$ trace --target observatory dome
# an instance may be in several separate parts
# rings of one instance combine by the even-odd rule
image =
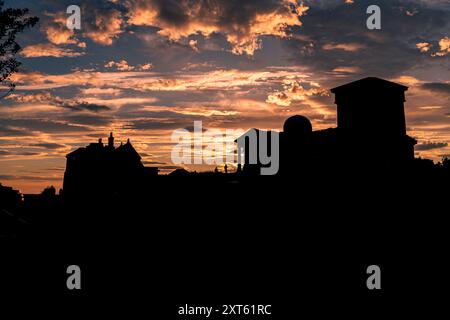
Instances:
[[[312,132],[312,127],[311,123],[308,118],[305,117],[300,115],[296,115],[291,117],[286,120],[283,126],[283,130],[287,135],[292,136],[304,137],[309,136]]]

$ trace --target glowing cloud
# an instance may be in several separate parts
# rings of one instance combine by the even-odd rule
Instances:
[[[305,101],[309,97],[317,95],[326,95],[328,94],[326,90],[321,89],[319,84],[313,82],[305,83],[312,88],[305,89],[304,84],[301,82],[294,80],[285,80],[283,84],[283,91],[277,91],[274,93],[269,95],[266,101],[268,103],[275,104],[281,106],[290,106],[293,101]]]
[[[123,31],[122,29],[123,23],[121,12],[117,10],[110,10],[106,11],[95,11],[95,18],[93,23],[87,25],[87,30],[84,35],[92,40],[97,43],[104,45],[112,45],[114,39],[118,37]]]
[[[143,71],[147,71],[153,68],[153,66],[151,63],[141,64],[143,65],[133,66],[129,65],[127,61],[123,59],[117,62],[113,61],[110,61],[104,65],[107,68],[114,68],[119,71],[131,71],[135,70],[139,71],[139,70]]]
[[[416,46],[421,52],[425,53],[429,51],[431,47],[431,44],[426,42],[420,42],[422,43],[417,43]]]
[[[42,57],[58,57],[56,58],[65,57],[76,57],[81,56],[85,54],[84,52],[77,52],[70,49],[58,47],[52,44],[48,43],[49,44],[41,44],[31,45],[26,47],[21,51],[21,55],[27,58]]]
[[[439,41],[440,51],[434,54],[436,56],[445,56],[450,53],[450,38],[448,37],[444,37],[446,38],[443,38]]]
[[[322,48],[325,50],[342,50],[348,52],[356,52],[358,51],[366,48],[366,46],[362,44],[354,43],[342,43],[338,44],[325,44]]]
[[[450,38],[446,36],[438,41],[439,49],[439,51],[432,53],[431,56],[436,57],[443,57],[449,54],[450,52]],[[426,42],[416,43],[416,47],[423,53],[429,52],[432,46],[430,43]]]
[[[143,25],[159,27],[159,34],[175,41],[197,34],[207,37],[214,33],[220,33],[224,35],[232,47],[232,52],[239,55],[244,54],[253,55],[255,51],[261,47],[259,36],[270,35],[281,37],[288,37],[288,28],[303,25],[299,19],[308,9],[306,5],[300,4],[295,0],[283,0],[273,1],[263,0],[250,2],[244,7],[240,1],[228,1],[194,2],[186,0],[181,0],[176,2],[129,0],[127,4],[128,10],[128,23],[132,25]]]

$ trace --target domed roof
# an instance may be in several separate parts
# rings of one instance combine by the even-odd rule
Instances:
[[[305,117],[300,115],[296,115],[291,117],[286,120],[283,126],[283,130],[286,134],[296,136],[305,136],[310,135],[312,131],[312,127],[311,123],[308,118]]]

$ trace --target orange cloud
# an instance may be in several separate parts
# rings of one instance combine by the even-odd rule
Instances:
[[[189,46],[196,52],[200,52],[199,51],[197,44],[198,46],[198,41],[196,40],[191,39],[189,42]]]
[[[51,43],[59,45],[60,44],[74,44],[78,41],[73,38],[74,36],[73,32],[69,29],[64,27],[60,28],[54,26],[50,26],[46,28],[47,39],[48,38]]]
[[[84,19],[85,23],[83,25],[84,31],[83,36],[87,37],[97,43],[104,45],[112,45],[114,39],[123,32],[122,27],[124,23],[121,12],[115,9],[109,10],[97,10],[87,7],[83,7],[87,15],[92,15],[93,22],[90,22],[90,19]],[[42,29],[46,33],[48,40],[52,43],[57,45],[66,44],[75,44],[82,48],[86,47],[86,42],[80,42],[72,31],[66,27],[66,21],[67,17],[64,12],[60,13],[47,13],[45,14],[53,19],[46,23]]]
[[[136,70],[147,71],[153,68],[153,65],[150,63],[142,64],[137,66],[133,66],[129,65],[127,61],[123,59],[117,62],[113,61],[110,61],[104,65],[107,68],[115,68],[116,70],[123,71],[129,71]]]
[[[439,51],[432,53],[431,56],[436,57],[442,57],[448,55],[450,52],[450,38],[446,36],[445,38],[440,39],[438,43],[439,47]],[[420,51],[424,53],[429,52],[432,46],[430,43],[426,42],[420,42],[422,43],[417,43],[416,46]]]
[[[431,44],[426,42],[420,42],[422,43],[417,43],[416,46],[420,51],[424,53],[429,51],[431,47]]]
[[[322,48],[325,50],[341,50],[349,52],[356,52],[358,51],[366,48],[366,46],[362,44],[354,43],[342,43],[338,44],[325,44]]]
[[[408,86],[416,85],[421,83],[421,81],[416,78],[412,76],[402,76],[392,79],[390,81],[397,82],[404,84]]]
[[[270,35],[281,37],[288,37],[288,27],[303,25],[299,19],[308,9],[308,7],[293,0],[282,0],[276,5],[272,3],[269,9],[262,9],[255,5],[242,8],[240,12],[243,16],[247,15],[242,21],[238,21],[236,16],[227,16],[236,8],[229,8],[231,2],[195,2],[184,0],[178,1],[173,10],[180,10],[179,15],[184,17],[179,20],[164,18],[164,4],[158,4],[153,1],[131,0],[127,2],[128,10],[128,23],[132,25],[146,25],[160,28],[159,34],[173,40],[178,41],[191,35],[200,34],[207,37],[214,33],[222,33],[232,46],[232,52],[239,55],[243,54],[252,55],[261,47],[259,36]]]
[[[153,67],[154,66],[150,63],[146,63],[146,64],[139,65],[138,68],[139,69],[145,71],[151,70]]]
[[[125,60],[121,60],[117,62],[113,61],[111,61],[105,64],[105,67],[108,68],[115,68],[120,71],[129,71],[135,69],[131,66],[129,66],[127,61]]]
[[[46,22],[41,29],[41,30],[45,32],[49,41],[50,42],[55,45],[75,44],[79,44],[79,40],[76,37],[73,31],[67,28],[66,23],[66,16],[63,11],[58,13],[46,13],[51,19]],[[79,46],[81,47],[84,45],[82,44]]]
[[[45,44],[30,45],[26,47],[21,51],[21,55],[28,58],[39,57],[76,57],[81,56],[85,54],[84,52],[77,52],[70,49],[65,48],[61,48],[49,43]]]
[[[23,95],[21,94],[14,94],[8,97],[7,98],[7,99],[25,103],[32,102],[45,102],[51,100],[53,97],[50,93],[46,92],[38,92],[40,93]]]
[[[319,104],[309,99],[310,97],[328,95],[328,91],[322,89],[318,83],[312,82],[302,82],[295,80],[285,80],[283,84],[283,91],[278,91],[268,96],[266,102],[269,103],[287,107],[291,105],[295,101],[304,101],[308,104],[314,108],[321,114],[328,115],[330,114],[328,110]],[[305,90],[304,83],[311,87]]]
[[[97,72],[89,71],[76,71],[71,73],[54,75],[52,74],[43,74],[38,72],[28,73],[17,73],[12,76],[12,80],[16,82],[19,89],[28,90],[39,90],[59,88],[69,86],[111,87],[119,89],[130,89],[144,92],[151,91],[188,91],[211,90],[222,90],[231,91],[246,87],[256,88],[271,83],[277,84],[281,83],[286,79],[301,79],[309,77],[300,69],[296,68],[284,70],[273,68],[269,70],[259,71],[241,71],[233,69],[223,70],[215,70],[207,72],[197,73],[177,74],[176,77],[166,76],[150,71]]]
[[[117,10],[108,10],[110,11],[101,12],[99,11],[95,12],[95,20],[93,25],[88,25],[88,31],[85,32],[84,35],[92,40],[97,43],[104,45],[112,45],[114,39],[123,32],[122,28],[123,22],[121,13]]]
[[[350,74],[361,73],[362,71],[363,70],[359,67],[338,67],[334,69],[333,68],[333,72],[338,73]]]
[[[120,95],[122,92],[122,90],[114,88],[102,88],[92,87],[94,88],[90,88],[82,89],[81,92],[82,94],[87,95],[99,95],[116,96]]]
[[[450,53],[450,38],[448,37],[444,37],[446,38],[443,38],[439,41],[440,51],[434,54],[434,56],[445,56]]]

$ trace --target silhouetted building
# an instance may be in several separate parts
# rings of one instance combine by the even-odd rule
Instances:
[[[414,159],[414,145],[418,142],[406,134],[406,126],[404,110],[405,94],[407,87],[382,79],[369,77],[331,89],[335,96],[335,102],[337,106],[337,128],[313,131],[311,123],[306,117],[299,115],[292,116],[285,121],[282,132],[280,132],[280,173],[291,173],[307,171],[311,168],[336,168],[343,165],[348,165],[353,167],[357,164],[370,165],[381,167],[398,165]],[[266,132],[255,129],[248,132],[237,140],[243,139],[245,157],[243,158],[244,172],[259,174],[259,168],[263,166],[259,160],[255,163],[249,159],[249,152],[252,147],[259,154],[261,133],[265,133],[263,137],[268,137],[276,132]],[[270,151],[270,138],[267,142]]]
[[[67,160],[63,186],[64,197],[69,198],[73,196],[82,194],[92,196],[106,194],[108,195],[138,187],[147,177],[158,175],[158,168],[146,167],[142,164],[140,156],[128,139],[126,143],[116,148],[114,145],[114,138],[112,132],[108,139],[108,144],[105,146],[100,138],[97,143],[92,143],[85,147],[80,148],[66,155]]]
[[[23,225],[23,220],[18,216],[18,212],[23,203],[22,196],[18,190],[14,190],[12,187],[8,187],[4,186],[0,183],[0,238],[5,237],[14,236],[20,230]]]
[[[11,187],[3,186],[0,182],[0,209],[9,209],[9,210],[17,208],[21,203],[22,201],[22,197],[21,193],[17,190],[16,190]]]
[[[418,142],[407,135],[404,107],[405,93],[408,87],[378,78],[369,77],[331,89],[331,92],[335,94],[335,102],[337,106],[337,124],[341,135],[346,137],[343,141],[348,152],[354,150],[353,154],[373,158],[385,157],[393,161],[402,161],[414,159],[414,145]]]

